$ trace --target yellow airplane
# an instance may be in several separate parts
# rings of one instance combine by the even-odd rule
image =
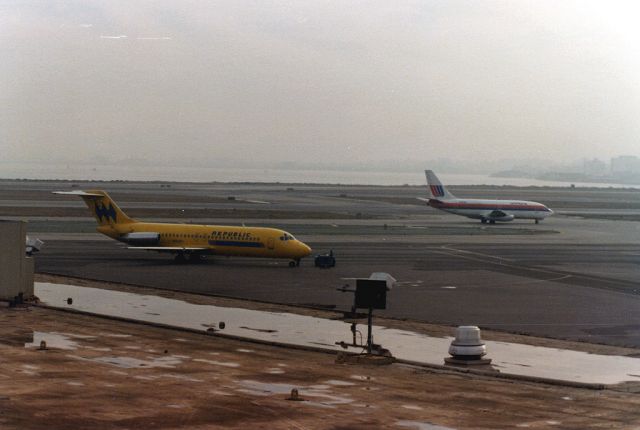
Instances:
[[[311,248],[286,231],[272,228],[179,224],[140,222],[129,217],[121,210],[105,191],[99,190],[77,191],[57,191],[53,194],[73,195],[81,197],[94,215],[98,223],[97,231],[109,237],[130,245],[129,249],[142,249],[176,254],[175,260],[179,262],[199,260],[203,255],[240,256],[291,259],[289,266],[294,267],[299,265],[300,259],[311,254]]]

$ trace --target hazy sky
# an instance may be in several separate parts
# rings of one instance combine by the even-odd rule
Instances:
[[[562,161],[585,157],[607,158],[622,154],[640,155],[640,3],[608,1],[293,1],[0,1],[0,152],[3,160],[77,159],[82,160],[145,158],[158,163],[198,163],[226,160],[378,163],[383,160],[424,160],[442,157],[480,161],[501,158],[548,158]]]

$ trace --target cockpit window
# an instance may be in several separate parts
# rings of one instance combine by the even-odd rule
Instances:
[[[287,233],[284,233],[283,235],[279,237],[279,240],[284,241],[295,240],[295,238],[291,235]]]

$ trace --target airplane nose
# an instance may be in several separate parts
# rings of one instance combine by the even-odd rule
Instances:
[[[305,257],[310,255],[312,253],[312,249],[307,245],[301,242],[298,244],[300,245],[299,247],[301,255],[301,257]]]

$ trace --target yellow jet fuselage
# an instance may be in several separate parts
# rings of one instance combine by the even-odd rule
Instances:
[[[295,259],[302,258],[309,255],[311,251],[309,247],[296,239],[290,234],[282,230],[273,228],[182,224],[135,222],[126,224],[98,226],[97,231],[114,239],[129,243],[136,247],[161,251],[165,248],[169,251],[184,249],[185,251],[202,248],[201,253],[207,254],[233,256],[286,258]],[[131,233],[157,233],[159,241],[152,246],[135,246],[135,240],[127,241],[126,236]]]
[[[141,222],[128,217],[104,191],[100,190],[56,192],[56,194],[76,195],[82,198],[98,222],[97,231],[111,238],[128,244],[131,248],[173,253],[179,257],[207,255],[238,256],[276,258],[287,258],[297,265],[300,259],[311,254],[311,248],[286,231],[273,228],[234,226],[202,225]]]

